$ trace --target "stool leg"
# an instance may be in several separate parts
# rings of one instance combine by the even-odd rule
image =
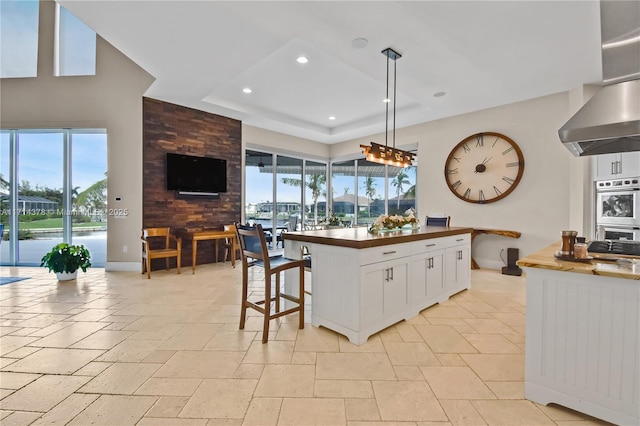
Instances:
[[[299,329],[304,329],[304,313],[305,309],[304,296],[305,293],[304,288],[304,268],[305,267],[301,266],[299,276],[299,309],[300,307],[299,316]]]
[[[275,310],[276,312],[280,312],[280,273],[276,273],[275,297]]]
[[[267,343],[268,340],[269,326],[271,310],[271,275],[265,273],[265,289],[264,320],[263,329],[262,344]]]
[[[244,329],[245,325],[246,313],[247,305],[246,303],[248,295],[248,268],[243,264],[243,273],[242,288],[241,309],[241,313],[239,329]]]

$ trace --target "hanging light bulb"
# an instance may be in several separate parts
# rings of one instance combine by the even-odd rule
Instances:
[[[400,167],[410,166],[413,164],[414,154],[410,152],[399,149],[395,147],[395,135],[396,95],[396,60],[401,58],[401,54],[388,47],[381,52],[387,57],[387,72],[386,95],[384,101],[386,106],[385,111],[385,145],[383,145],[372,142],[368,145],[360,145],[363,149],[363,153],[368,161]],[[392,132],[393,136],[392,146],[388,145],[389,123],[389,103],[393,102],[393,128]],[[394,60],[394,69],[393,98],[389,96],[389,60]]]

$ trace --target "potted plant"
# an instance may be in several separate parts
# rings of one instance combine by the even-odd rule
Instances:
[[[60,243],[53,247],[50,252],[44,255],[41,261],[41,266],[47,267],[51,273],[51,271],[55,272],[59,281],[72,280],[77,277],[77,270],[82,269],[84,273],[91,265],[90,260],[90,252],[82,245],[70,245],[67,243]]]

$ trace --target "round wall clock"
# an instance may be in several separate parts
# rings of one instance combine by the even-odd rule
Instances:
[[[448,156],[445,165],[445,179],[450,190],[459,198],[467,202],[483,204],[497,201],[505,197],[513,191],[519,183],[522,177],[524,169],[524,158],[521,150],[513,140],[506,136],[499,133],[489,132],[484,132],[469,136],[456,145]]]

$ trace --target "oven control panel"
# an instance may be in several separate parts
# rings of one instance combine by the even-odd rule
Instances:
[[[616,179],[612,180],[600,181],[596,182],[596,189],[600,191],[601,190],[627,189],[631,188],[632,189],[640,188],[640,178],[627,178],[625,179]]]

